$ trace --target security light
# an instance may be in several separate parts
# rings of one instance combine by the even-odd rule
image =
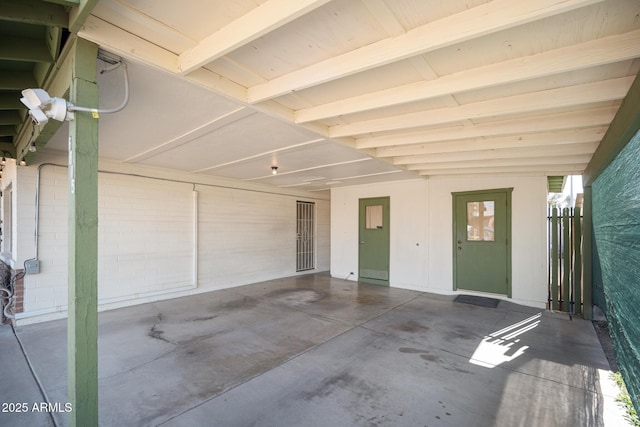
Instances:
[[[41,89],[26,89],[22,91],[23,98],[21,98],[21,102],[31,110],[34,109],[38,109],[43,107],[50,103],[51,99],[49,95],[45,90]]]
[[[45,90],[39,89],[26,89],[21,92],[23,96],[20,100],[29,110],[29,114],[37,124],[44,124],[51,118],[60,121],[71,120],[73,117],[67,115],[68,107],[66,100],[59,98],[51,98]]]
[[[127,105],[129,98],[129,84],[126,64],[121,60],[116,66],[109,69],[109,71],[118,67],[122,66],[125,78],[125,98],[121,105],[112,109],[102,109],[82,107],[76,106],[62,98],[51,98],[45,90],[40,88],[23,90],[21,101],[29,110],[29,115],[35,123],[39,125],[47,123],[50,118],[59,121],[70,121],[75,119],[74,111],[78,111],[91,112],[94,118],[98,118],[99,113],[114,113],[122,110]]]

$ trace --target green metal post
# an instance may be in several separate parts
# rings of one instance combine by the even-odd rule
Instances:
[[[559,298],[558,291],[558,258],[559,254],[558,247],[558,208],[552,208],[552,240],[551,257],[552,269],[551,273],[552,287],[551,297],[552,301],[551,310],[558,310],[558,302]]]
[[[592,186],[584,186],[584,193],[583,244],[583,314],[585,319],[589,320],[593,320],[592,287],[592,267],[593,263],[592,242],[593,231],[592,218]]]
[[[574,249],[575,253],[574,260],[574,291],[575,313],[581,314],[582,298],[582,244],[581,209],[580,207],[576,207],[574,211],[573,227]]]
[[[98,155],[98,121],[88,113],[78,112],[69,127],[69,228],[68,327],[68,396],[73,409],[69,414],[69,425],[74,426],[98,426],[97,284],[97,257],[98,217],[97,213]],[[71,89],[71,102],[76,105],[92,107],[98,105],[98,90],[96,82],[96,62],[98,46],[82,39],[77,39],[74,55]]]
[[[571,255],[570,248],[571,244],[569,232],[570,231],[569,218],[570,213],[568,208],[564,208],[562,213],[563,235],[563,273],[562,286],[563,300],[562,307],[564,312],[570,312],[570,289]]]

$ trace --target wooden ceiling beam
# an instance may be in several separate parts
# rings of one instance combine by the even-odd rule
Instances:
[[[406,166],[414,164],[429,164],[451,162],[460,162],[484,160],[529,158],[538,157],[575,156],[593,154],[599,142],[590,142],[588,143],[543,147],[509,148],[481,150],[471,152],[445,153],[415,156],[401,156],[393,158],[393,164]]]
[[[18,112],[19,111],[0,111],[0,125],[11,125],[15,126],[21,123],[22,122],[22,118]]]
[[[329,2],[331,0],[269,0],[231,23],[205,38],[197,45],[180,54],[178,58],[177,67],[180,74],[185,75],[262,36]]]
[[[524,166],[513,166],[466,168],[442,169],[443,170],[423,169],[415,172],[422,176],[466,175],[489,174],[496,175],[503,175],[507,174],[517,176],[535,174],[539,174],[544,176],[555,175],[572,175],[581,174],[584,169],[584,165],[580,164],[568,164],[570,165]]]
[[[0,136],[14,136],[18,133],[17,132],[16,126],[10,125],[0,125]]]
[[[42,0],[48,3],[52,3],[57,4],[68,7],[74,7],[79,5],[80,4],[80,0]]]
[[[78,5],[70,9],[69,16],[69,31],[76,33],[78,32],[88,18],[94,8],[97,4],[99,0],[79,0]]]
[[[557,109],[623,99],[632,83],[634,76],[626,77],[535,92],[467,104],[459,106],[435,109],[365,121],[350,124],[333,126],[329,128],[329,136],[335,137],[364,134],[368,133],[390,131],[460,122],[465,120],[544,111],[550,109]]]
[[[437,163],[424,163],[407,165],[407,169],[412,171],[428,169],[432,170],[473,168],[492,167],[517,166],[523,167],[528,166],[563,165],[579,164],[583,166],[587,165],[591,157],[589,153],[579,155],[557,156],[524,157],[520,158],[492,159],[457,161]]]
[[[522,81],[632,59],[640,56],[640,29],[625,33],[614,35],[540,53],[449,74],[433,80],[414,83],[339,100],[312,107],[296,110],[296,123],[301,123],[413,102],[440,97],[446,95]]]
[[[133,57],[146,64],[175,74],[178,56],[171,52],[96,17],[91,14],[77,35],[99,45],[103,48],[115,54],[127,57]],[[218,74],[206,69],[199,69],[186,78],[190,80],[226,96],[240,100],[246,98],[246,89]]]
[[[255,103],[320,84],[441,48],[539,19],[595,3],[599,1],[585,0],[566,1],[560,0],[544,0],[520,2],[509,0],[496,0],[441,19],[411,30],[396,37],[391,37],[287,74],[265,83],[254,86],[249,89],[249,103]]]
[[[356,148],[373,148],[446,141],[493,136],[516,135],[573,129],[608,125],[614,117],[618,107],[604,107],[587,110],[581,110],[564,113],[534,116],[530,117],[488,122],[469,126],[460,126],[397,134],[366,138],[356,139]]]
[[[563,131],[557,131],[527,134],[492,137],[485,137],[420,144],[386,147],[376,149],[376,157],[383,158],[402,156],[460,152],[504,148],[515,148],[558,145],[601,141],[606,131],[605,125],[591,128]]]
[[[54,60],[44,39],[36,39],[3,35],[3,39],[0,45],[0,60],[37,62],[53,62]]]
[[[7,92],[0,93],[0,111],[5,110],[27,109],[20,101],[20,92],[17,91],[13,93]]]
[[[37,0],[22,0],[18,1],[12,0],[0,0],[0,20],[10,21],[38,25],[63,27],[67,29],[69,21],[68,13],[64,6]]]
[[[28,71],[0,70],[0,90],[14,90],[16,91],[32,87],[37,87],[37,84],[32,72]]]

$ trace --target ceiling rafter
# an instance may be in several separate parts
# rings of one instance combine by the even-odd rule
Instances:
[[[618,107],[604,107],[581,111],[574,111],[563,113],[497,121],[468,126],[461,126],[407,133],[357,139],[356,148],[375,148],[402,145],[480,137],[532,133],[555,130],[564,130],[601,125],[608,125],[614,116]]]
[[[472,152],[442,153],[426,155],[408,156],[393,157],[393,165],[404,165],[411,169],[408,165],[415,164],[425,164],[449,162],[486,160],[501,159],[514,159],[532,157],[551,157],[567,155],[573,155],[592,154],[597,147],[598,142],[590,142],[586,143],[567,145],[561,145],[545,147],[505,148],[484,150],[480,150]]]
[[[116,54],[126,56],[132,56],[149,65],[176,74],[177,55],[92,15],[88,17],[78,35],[83,38],[87,39]],[[224,77],[209,70],[199,69],[190,74],[187,78],[219,93],[237,99],[246,98],[246,89]]]
[[[414,83],[331,102],[313,107],[296,110],[296,122],[301,123],[418,101],[435,98],[441,96],[510,83],[627,60],[640,56],[640,29],[626,33],[610,36],[544,52],[449,74],[433,80]]]
[[[180,54],[177,63],[178,72],[183,75],[187,74],[216,59],[272,31],[329,2],[331,0],[270,0],[252,10],[204,39],[197,45]]]
[[[67,28],[69,21],[68,12],[64,6],[57,4],[35,0],[23,0],[19,1],[4,0],[0,0],[0,20],[25,23],[29,24],[62,27]]]
[[[633,76],[626,77],[523,94],[467,104],[455,107],[442,108],[401,115],[386,117],[379,119],[357,122],[350,124],[333,126],[328,129],[331,137],[354,135],[447,124],[465,120],[541,111],[623,99],[633,81]]]
[[[36,86],[36,81],[31,71],[3,70],[5,71],[0,71],[0,90],[20,90],[25,88],[32,87]]]
[[[492,137],[479,137],[470,139],[454,140],[439,142],[432,142],[424,144],[415,144],[380,148],[376,149],[376,156],[383,158],[400,156],[419,155],[484,150],[482,149],[514,148],[544,146],[590,142],[597,142],[602,138],[607,128],[603,126],[589,128],[563,131],[555,131]]]
[[[543,155],[531,157],[503,158],[472,160],[443,162],[439,163],[431,163],[411,164],[407,166],[407,170],[422,170],[426,168],[433,170],[464,168],[468,169],[473,168],[493,167],[514,166],[525,166],[532,165],[536,166],[549,165],[566,165],[579,164],[584,167],[589,161],[591,154],[583,154],[581,155],[559,155],[555,156],[549,155]]]
[[[602,0],[544,0],[521,2],[510,0],[495,0],[490,2],[441,19],[414,29],[396,37],[391,37],[295,71],[250,88],[248,92],[250,103],[255,103],[361,72],[467,40],[523,24],[555,14],[592,4]]]
[[[560,174],[563,175],[572,175],[579,174],[584,170],[584,166],[580,164],[572,164],[568,165],[526,166],[528,167],[518,166],[486,167],[487,168],[457,168],[440,170],[424,169],[415,171],[422,176],[435,176],[458,175],[482,175],[486,174],[499,175],[512,175],[521,176],[535,173],[543,176]]]
[[[54,60],[44,39],[37,39],[22,37],[16,37],[7,35],[3,35],[2,45],[0,43],[0,59],[15,61],[44,62],[52,62]]]

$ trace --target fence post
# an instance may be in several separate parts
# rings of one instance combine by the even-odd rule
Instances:
[[[551,268],[551,307],[554,310],[558,310],[558,302],[559,298],[558,285],[558,275],[559,259],[558,241],[559,237],[558,226],[558,208],[552,208],[551,227],[552,237],[551,260],[552,267]]]
[[[570,312],[570,284],[571,260],[570,245],[571,247],[569,219],[570,221],[570,212],[568,208],[564,208],[562,214],[563,242],[563,246],[562,250],[563,254],[563,279],[561,284],[562,292],[562,310],[566,312]]]
[[[582,235],[581,212],[580,207],[576,207],[574,213],[574,230],[573,232],[575,253],[574,260],[574,291],[575,313],[579,315],[582,311]]]

